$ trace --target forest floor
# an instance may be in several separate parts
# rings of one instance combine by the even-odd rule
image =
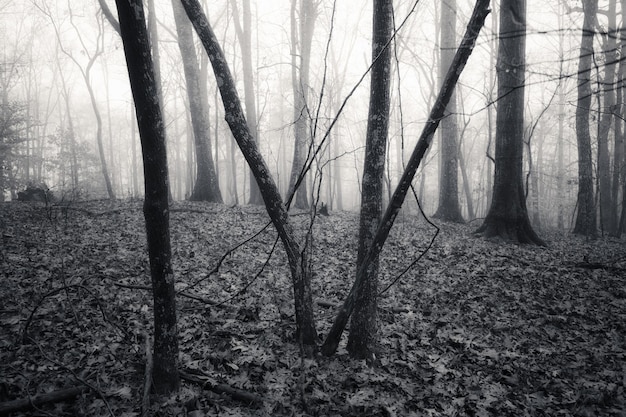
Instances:
[[[606,238],[589,241],[571,234],[541,231],[549,247],[519,246],[475,237],[471,232],[479,225],[441,225],[433,246],[427,249],[436,230],[422,219],[399,216],[381,258],[381,291],[425,251],[421,260],[380,296],[380,349],[375,366],[348,358],[344,340],[336,356],[303,359],[295,339],[290,279],[280,243],[268,261],[276,236],[262,208],[175,202],[171,215],[173,262],[177,284],[181,368],[205,384],[184,381],[179,394],[153,400],[152,413],[164,416],[626,416],[626,241]],[[151,334],[151,293],[143,288],[150,285],[141,201],[76,203],[68,209],[16,202],[0,204],[0,408],[7,401],[73,387],[89,388],[71,400],[37,406],[16,415],[83,415],[140,416],[147,333]],[[327,331],[353,280],[358,217],[355,213],[333,212],[316,220],[313,261],[317,327],[321,336]],[[252,404],[214,391],[226,385],[257,396],[262,401]],[[218,271],[212,273],[225,252],[261,231],[257,236],[225,257]],[[310,217],[303,212],[292,219],[304,229]]]

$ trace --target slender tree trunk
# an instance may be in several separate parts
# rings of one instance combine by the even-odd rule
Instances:
[[[218,85],[224,106],[226,120],[236,141],[255,177],[264,200],[266,209],[276,229],[285,249],[291,274],[294,294],[296,321],[299,340],[305,345],[314,346],[317,342],[317,334],[314,320],[311,287],[311,272],[306,248],[301,249],[295,235],[293,227],[289,221],[289,216],[278,189],[266,163],[257,148],[255,140],[248,127],[234,81],[222,50],[212,29],[197,0],[182,0],[183,5],[209,56],[216,78],[222,81]]]
[[[596,237],[597,233],[595,203],[594,205],[593,168],[589,120],[592,97],[591,86],[591,65],[593,54],[594,26],[598,4],[598,0],[583,0],[584,18],[578,70],[578,95],[576,111],[576,131],[578,150],[578,176],[579,184],[577,205],[578,209],[574,229],[574,233],[580,234],[591,237]]]
[[[452,96],[448,105],[446,114],[441,122],[440,133],[440,141],[439,202],[438,208],[434,216],[445,221],[464,223],[459,203],[458,182],[458,136],[457,109],[456,91]],[[446,0],[441,3],[440,59],[439,74],[440,83],[442,82],[450,66],[455,53],[456,43],[456,0]]]
[[[164,123],[156,91],[160,87],[156,86],[142,0],[116,0],[123,44],[136,111],[141,142],[144,166],[145,196],[144,209],[154,302],[154,327],[153,382],[156,392],[166,394],[177,390],[179,386],[177,329],[174,279],[171,262],[171,250],[169,228],[168,176]]]
[[[391,50],[390,41],[393,27],[392,8],[392,0],[374,0],[373,21],[372,58],[374,62],[371,71],[370,98],[363,174],[357,264],[357,271],[363,266],[364,259],[371,244],[382,213],[383,189],[390,107]],[[347,348],[352,357],[363,359],[371,359],[375,358],[377,327],[378,256],[370,260],[362,285],[357,292]]]
[[[221,203],[222,199],[218,184],[211,152],[210,130],[208,110],[208,102],[202,98],[200,85],[199,66],[194,44],[192,28],[184,12],[179,0],[172,0],[179,47],[183,63],[192,124],[195,144],[197,168],[195,185],[189,200],[202,201],[207,201]]]
[[[612,201],[610,229],[613,231],[612,236],[617,237],[621,237],[620,216],[619,210],[620,202],[620,181],[626,180],[625,145],[624,137],[626,134],[626,129],[623,121],[621,117],[615,117],[615,143],[613,163],[613,171],[611,189]],[[624,103],[625,94],[626,72],[626,64],[623,59],[619,61],[616,86],[617,96],[615,112],[616,115],[623,115],[626,110]],[[626,0],[620,0],[621,8],[622,22],[620,30],[620,56],[624,57],[626,53]]]
[[[250,0],[243,0],[242,3],[242,23],[239,19],[239,11],[237,5],[237,0],[231,0],[234,13],[234,18],[236,33],[241,47],[244,83],[244,94],[246,117],[250,131],[254,138],[258,147],[259,141],[258,125],[254,87],[254,75],[252,63],[252,48],[251,35],[252,31],[251,22],[251,13]],[[264,203],[253,173],[250,170],[250,193],[249,204],[259,205]]]
[[[373,239],[365,257],[362,263],[358,266],[357,277],[348,295],[339,310],[336,318],[321,348],[323,354],[329,356],[336,352],[341,336],[356,305],[356,295],[360,293],[373,260],[378,258],[396,218],[399,213],[407,193],[411,186],[413,179],[418,168],[432,142],[432,139],[443,116],[453,90],[472,51],[480,31],[489,12],[489,0],[477,0],[472,16],[468,24],[467,29],[433,106],[426,124],[420,136],[386,210],[380,221]]]
[[[498,106],[496,118],[495,169],[492,203],[483,224],[476,232],[488,237],[499,236],[509,241],[545,245],[532,228],[528,217],[523,180],[524,114],[526,19],[526,0],[502,0],[500,7],[500,30],[497,71],[498,75]]]
[[[616,34],[617,23],[616,22],[616,0],[609,0],[607,16],[608,18],[608,33],[603,45],[605,59],[604,78],[602,84],[603,103],[599,118],[597,163],[598,170],[600,227],[602,231],[614,232],[610,226],[613,222],[611,218],[611,208],[613,204],[611,192],[610,156],[609,151],[609,135],[611,128],[615,103],[615,84],[617,63],[619,56],[617,49]]]
[[[308,96],[311,50],[314,27],[317,16],[317,4],[312,0],[292,0],[291,13],[292,61],[292,81],[294,97],[294,132],[295,136],[293,161],[288,192],[289,198],[293,198],[295,192],[295,207],[305,209],[309,207],[308,196],[308,185],[306,179],[300,179],[307,157],[307,151],[310,141],[310,135],[308,129],[310,119],[308,105]],[[299,14],[299,19],[296,19],[296,3],[300,3]],[[300,181],[297,190],[296,187],[298,181]]]

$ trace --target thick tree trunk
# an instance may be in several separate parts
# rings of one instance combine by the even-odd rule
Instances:
[[[372,60],[370,95],[362,187],[357,266],[359,270],[371,245],[382,214],[383,184],[389,121],[390,97],[391,50],[389,45],[393,29],[392,0],[374,0],[373,21]],[[362,285],[357,292],[347,348],[352,357],[363,359],[373,359],[376,348],[378,273],[378,256],[375,256],[371,261]]]
[[[456,92],[454,92],[448,104],[446,114],[441,122],[440,131],[440,141],[439,202],[438,208],[434,216],[444,221],[464,223],[459,203],[458,180],[458,133]],[[441,84],[452,62],[455,53],[456,43],[456,0],[447,0],[441,3],[440,61],[439,80]]]
[[[291,273],[294,295],[297,330],[299,338],[304,345],[315,345],[317,341],[317,333],[315,328],[311,288],[311,271],[309,267],[307,251],[300,248],[279,191],[248,127],[234,81],[223,52],[220,47],[213,31],[197,0],[182,0],[183,5],[209,56],[216,78],[222,81],[218,84],[225,111],[225,117],[236,141],[254,175],[265,203],[266,209],[276,229],[285,249]]]
[[[154,73],[142,0],[116,0],[124,49],[132,92],[135,105],[141,142],[144,167],[145,193],[144,211],[154,302],[154,356],[153,383],[157,393],[171,393],[179,388],[177,328],[174,280],[171,263],[171,250],[169,229],[168,174],[164,126],[161,111],[156,91],[158,87],[155,82]]]
[[[190,114],[194,137],[197,167],[195,185],[189,200],[196,201],[206,201],[222,203],[222,198],[212,157],[208,105],[207,101],[203,99],[201,92],[199,66],[194,44],[192,28],[184,12],[179,0],[172,0],[179,47],[183,63]]]
[[[372,266],[372,260],[377,259],[403,203],[418,168],[431,143],[458,79],[475,45],[476,40],[489,12],[489,0],[477,0],[472,16],[468,24],[466,32],[440,90],[425,126],[414,149],[386,210],[380,221],[373,239],[365,257],[358,268],[357,277],[348,295],[339,310],[336,318],[321,348],[323,354],[329,356],[335,353],[342,334],[355,306],[356,294],[360,292],[368,273],[368,269]]]
[[[524,109],[526,16],[526,0],[502,0],[500,7],[500,34],[497,69],[498,77],[498,105],[496,118],[495,161],[494,186],[491,205],[483,224],[476,232],[488,237],[498,236],[509,241],[545,245],[533,230],[528,217],[523,181],[523,161]]]
[[[590,108],[592,99],[591,86],[591,66],[593,55],[594,26],[598,4],[598,0],[583,0],[584,18],[578,70],[578,95],[576,111],[576,131],[578,150],[578,175],[579,185],[577,205],[578,209],[574,229],[574,233],[580,234],[591,237],[596,237],[597,233],[595,203],[594,205],[593,169],[591,143],[589,124]]]

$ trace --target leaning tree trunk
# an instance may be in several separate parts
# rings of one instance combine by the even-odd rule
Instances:
[[[578,178],[579,182],[578,199],[578,209],[574,229],[574,233],[595,237],[597,233],[595,203],[594,205],[593,169],[591,143],[589,124],[590,108],[592,99],[591,84],[591,67],[593,54],[594,26],[598,4],[598,0],[583,0],[584,16],[578,71],[578,95],[576,111],[576,131],[578,150]]]
[[[189,200],[196,201],[205,201],[222,203],[222,198],[212,157],[211,147],[208,105],[203,98],[201,93],[199,67],[194,45],[192,28],[185,16],[179,0],[172,0],[179,47],[183,63],[195,146],[197,167],[195,184]]]
[[[383,178],[386,155],[389,120],[390,96],[391,48],[389,44],[393,30],[392,0],[374,0],[373,21],[372,60],[370,96],[363,175],[357,262],[357,270],[361,266],[374,237],[374,233],[379,223],[382,212]],[[355,312],[352,319],[347,348],[351,356],[360,359],[373,359],[376,341],[376,331],[378,279],[378,255],[371,262],[355,300]]]
[[[523,181],[524,113],[525,61],[526,18],[526,0],[502,0],[500,7],[500,34],[497,69],[498,81],[498,104],[496,120],[495,169],[492,203],[483,224],[476,232],[488,237],[501,237],[509,241],[545,245],[533,229],[528,218]]]
[[[171,393],[179,388],[177,328],[174,280],[171,262],[171,250],[169,229],[168,176],[164,126],[157,91],[142,1],[138,0],[116,0],[123,44],[138,123],[141,142],[144,168],[145,190],[144,212],[154,300],[154,325],[153,384],[157,393]]]
[[[344,330],[355,306],[356,294],[360,292],[368,273],[367,269],[371,267],[373,259],[377,259],[382,249],[396,218],[399,213],[407,193],[411,187],[414,176],[425,154],[432,142],[433,137],[442,118],[454,88],[473,49],[480,31],[489,12],[489,0],[477,0],[473,13],[468,24],[466,32],[445,78],[425,126],[414,149],[386,210],[380,221],[373,239],[364,258],[357,271],[357,277],[348,295],[339,310],[336,318],[322,346],[321,350],[324,355],[329,356],[335,353]]]
[[[460,223],[464,222],[459,203],[458,178],[458,155],[459,151],[458,140],[457,106],[456,93],[453,93],[448,104],[446,114],[441,122],[440,131],[440,164],[439,203],[438,208],[434,216],[444,221],[456,222]],[[442,82],[453,60],[456,44],[456,0],[448,0],[441,3],[440,57],[439,80]]]
[[[210,59],[216,78],[222,81],[218,84],[225,111],[225,118],[241,151],[254,175],[264,201],[266,209],[276,229],[285,249],[291,274],[293,287],[297,330],[299,338],[304,345],[315,345],[317,341],[313,310],[311,287],[311,274],[307,251],[300,249],[283,200],[268,167],[258,149],[255,140],[248,127],[234,81],[222,50],[198,0],[181,0],[184,7]]]

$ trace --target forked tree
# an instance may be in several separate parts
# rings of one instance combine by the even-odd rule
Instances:
[[[164,123],[158,97],[153,65],[142,0],[116,0],[120,30],[137,118],[143,157],[145,189],[144,210],[154,303],[153,385],[157,393],[171,393],[179,388],[177,324],[174,279],[171,261],[171,251],[169,226],[168,177]]]
[[[265,204],[266,210],[283,244],[287,257],[293,285],[296,322],[298,337],[303,345],[314,346],[317,342],[317,335],[313,313],[311,286],[311,272],[309,260],[310,253],[307,244],[303,249],[298,242],[286,208],[277,186],[248,126],[234,80],[222,49],[198,0],[181,0],[186,12],[194,27],[209,57],[216,78],[225,111],[225,119],[242,153],[254,175]]]
[[[524,113],[525,80],[526,10],[526,0],[502,0],[500,6],[500,24],[497,71],[498,83],[498,105],[496,117],[495,169],[492,202],[484,222],[476,232],[486,237],[500,237],[508,241],[544,245],[544,243],[532,228],[527,211],[523,179]]]
[[[357,295],[361,292],[374,261],[380,254],[396,218],[399,213],[407,193],[411,187],[413,179],[424,157],[432,142],[433,137],[444,115],[448,103],[460,76],[474,47],[480,31],[489,12],[489,0],[477,0],[462,41],[456,52],[451,65],[447,72],[423,130],[400,178],[398,184],[380,221],[366,254],[358,267],[356,278],[350,291],[339,310],[332,326],[321,348],[321,352],[327,356],[333,355],[337,350],[341,336],[356,305]]]
[[[393,29],[392,0],[374,0],[373,11],[372,66],[371,70],[370,95],[362,185],[357,264],[357,270],[362,263],[374,237],[374,233],[382,215],[383,180],[388,136],[390,105],[391,49],[390,43]],[[377,313],[378,271],[379,260],[377,255],[371,262],[371,266],[367,270],[363,283],[356,295],[355,312],[352,317],[347,348],[351,356],[361,359],[373,359],[375,350],[377,329],[376,323]]]

